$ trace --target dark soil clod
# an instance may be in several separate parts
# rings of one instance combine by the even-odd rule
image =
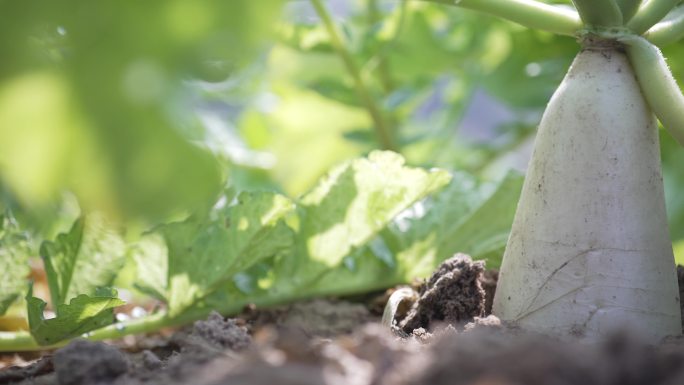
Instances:
[[[75,340],[65,347],[56,351],[53,358],[54,367],[59,385],[88,385],[104,383],[111,383],[117,378],[128,371],[128,361],[125,355],[118,349],[104,343],[85,340]]]
[[[195,322],[194,327],[185,343],[208,345],[220,350],[227,349],[237,351],[247,348],[251,343],[251,338],[247,332],[246,328],[237,324],[236,320],[232,319],[225,319],[220,313],[214,312],[205,320]]]
[[[437,323],[462,324],[485,315],[485,303],[486,293],[482,284],[485,269],[484,262],[479,261],[475,262],[468,256],[464,254],[457,255],[443,262],[427,282],[422,285],[419,298],[405,318],[399,322],[399,328],[409,335],[416,329],[423,328],[429,331],[431,325]]]

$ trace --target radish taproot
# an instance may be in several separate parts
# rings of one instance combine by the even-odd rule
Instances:
[[[502,265],[492,312],[502,319],[535,331],[590,340],[602,337],[619,329],[629,329],[654,342],[665,336],[681,334],[680,300],[665,207],[656,116],[680,144],[684,144],[684,98],[658,49],[641,35],[656,41],[670,41],[679,37],[684,19],[679,17],[678,0],[631,1],[627,0],[572,0],[582,23],[569,33],[574,17],[567,7],[558,7],[531,0],[446,1],[432,0],[441,3],[458,5],[502,17],[524,25],[566,35],[574,33],[582,47],[565,78],[553,96],[543,116]],[[655,25],[671,11],[667,28]],[[544,24],[545,19],[560,21],[555,25]]]

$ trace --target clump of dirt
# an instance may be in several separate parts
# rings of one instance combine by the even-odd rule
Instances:
[[[308,301],[296,303],[289,306],[272,309],[248,312],[245,316],[252,329],[256,331],[265,326],[289,329],[298,329],[309,337],[319,337],[328,338],[350,333],[360,326],[374,319],[366,305],[339,300],[331,300],[315,299]]]
[[[171,341],[180,347],[180,352],[197,357],[210,358],[221,352],[226,350],[239,351],[248,347],[251,343],[251,338],[245,326],[238,324],[238,321],[234,319],[226,319],[220,314],[216,312],[212,312],[206,320],[195,322],[192,329],[188,332],[183,332],[175,334]]]
[[[245,350],[251,345],[252,340],[242,320],[226,319],[217,312],[212,312],[206,320],[195,322],[192,328],[176,333],[171,339],[169,343],[174,352],[169,357],[161,357],[149,350],[144,351],[136,357],[136,364],[134,369],[128,373],[129,383],[134,380],[144,383],[168,383],[175,381],[185,381],[193,377],[203,366],[217,358],[225,356],[236,357],[238,352]]]
[[[118,349],[110,345],[84,340],[74,340],[66,347],[56,351],[53,358],[54,369],[58,385],[84,385],[104,383],[109,383],[127,372],[129,365],[127,357]]]
[[[483,261],[475,261],[465,254],[457,254],[440,265],[427,282],[421,286],[418,299],[414,304],[404,319],[399,322],[399,327],[403,332],[410,334],[416,329],[422,328],[429,331],[431,326],[437,324],[463,324],[477,317],[484,316],[486,308],[486,292],[483,285],[485,266]]]

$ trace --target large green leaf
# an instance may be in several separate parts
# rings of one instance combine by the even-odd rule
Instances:
[[[299,224],[296,246],[296,255],[281,261],[278,273],[281,279],[289,280],[291,276],[294,284],[315,280],[332,268],[339,266],[345,257],[371,240],[394,218],[401,212],[426,196],[447,184],[451,178],[447,172],[439,170],[430,171],[405,166],[401,156],[391,152],[374,151],[368,157],[348,162],[332,170],[307,194],[301,200],[298,208]]]
[[[9,214],[0,215],[0,316],[4,314],[12,303],[23,294],[26,288],[29,271],[28,259],[30,255],[30,249],[26,235],[20,231],[17,224]]]
[[[244,304],[271,305],[322,295],[343,295],[384,288],[429,275],[441,262],[459,251],[468,253],[479,259],[486,259],[492,267],[498,266],[510,229],[523,181],[522,176],[512,172],[496,183],[479,183],[475,177],[464,173],[450,174],[444,171],[430,171],[404,166],[401,156],[387,152],[373,152],[369,157],[348,162],[332,170],[307,194],[300,200],[296,217],[288,221],[296,230],[295,246],[290,253],[266,259],[238,273],[195,306],[195,310],[221,309],[228,313],[239,311]]]
[[[76,296],[67,304],[61,304],[57,306],[57,316],[46,320],[43,313],[47,303],[33,296],[32,286],[26,297],[28,308],[28,317],[30,332],[38,344],[43,345],[54,344],[67,339],[77,337],[110,324],[114,321],[113,309],[125,303],[117,298],[116,290],[103,288],[99,289],[91,296],[83,294]]]
[[[147,279],[140,282],[147,292],[162,294],[168,303],[171,315],[179,314],[217,289],[237,273],[247,269],[254,264],[269,257],[274,257],[292,248],[293,243],[292,230],[282,221],[294,208],[294,204],[283,196],[271,193],[244,193],[239,195],[236,202],[214,213],[214,217],[208,220],[192,218],[182,222],[165,225],[159,229],[165,240],[165,247],[152,239],[142,246],[145,250],[138,258],[139,275],[150,275]],[[167,257],[166,279],[162,287],[162,265],[155,262]],[[151,256],[152,260],[146,260],[147,256]]]
[[[248,303],[273,304],[325,294],[336,295],[365,291],[390,286],[405,280],[396,272],[404,270],[393,261],[393,257],[383,252],[382,240],[378,241],[379,235],[397,215],[447,185],[451,177],[448,172],[441,170],[427,170],[404,165],[404,159],[396,153],[376,151],[367,157],[347,162],[335,168],[323,177],[310,192],[300,199],[295,218],[289,221],[295,229],[295,244],[291,252],[255,265],[235,276],[207,299],[207,303],[198,306],[222,308]]]
[[[455,173],[447,188],[410,208],[397,218],[377,237],[365,246],[346,256],[342,265],[326,273],[310,291],[319,294],[347,293],[387,287],[427,276],[443,261],[458,252],[463,252],[488,262],[488,267],[499,267],[513,219],[523,180],[522,176],[511,173],[498,183],[479,184],[473,176],[463,173]]]
[[[57,307],[59,314],[59,305],[66,303],[76,296],[83,294],[92,295],[98,288],[111,285],[119,270],[125,261],[126,255],[125,244],[119,234],[114,231],[109,223],[99,214],[89,214],[78,219],[68,233],[59,234],[55,241],[45,241],[41,247],[40,254],[43,259],[50,289],[53,305]]]

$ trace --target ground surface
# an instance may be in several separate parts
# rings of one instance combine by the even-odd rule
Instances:
[[[418,289],[418,300],[403,306],[391,328],[378,322],[388,296],[381,295],[358,302],[334,300],[316,300],[268,311],[249,309],[237,319],[226,319],[216,314],[168,337],[157,335],[139,338],[133,343],[113,345],[79,340],[51,354],[40,356],[7,356],[3,359],[26,360],[28,364],[0,370],[0,384],[45,384],[53,385],[118,384],[260,384],[407,385],[412,384],[545,385],[577,384],[588,385],[684,384],[684,338],[669,338],[657,346],[648,346],[625,334],[618,334],[599,344],[576,344],[524,333],[501,324],[494,316],[487,316],[496,279],[495,272],[485,272],[483,265],[458,257],[444,264],[427,283]],[[680,288],[684,288],[684,269],[679,268]]]

